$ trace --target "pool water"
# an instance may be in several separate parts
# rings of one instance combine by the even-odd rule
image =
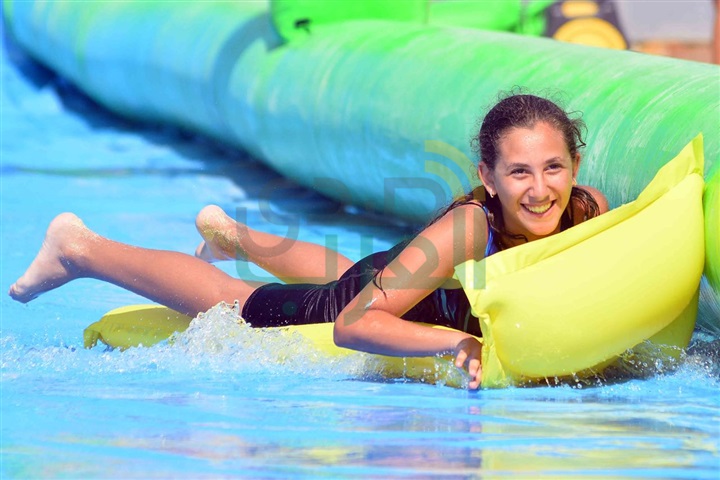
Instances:
[[[114,307],[147,301],[116,287],[91,280],[78,280],[25,305],[1,296],[1,478],[664,478],[717,479],[720,475],[720,368],[715,338],[697,332],[692,353],[676,368],[657,367],[650,377],[616,382],[473,392],[404,381],[382,381],[360,375],[362,358],[329,361],[298,342],[243,328],[228,336],[220,312],[211,312],[206,326],[154,347],[115,351],[101,347],[83,349],[82,330]],[[259,229],[334,246],[353,259],[389,246],[411,232],[412,228],[347,208],[286,181],[259,163],[216,142],[162,126],[134,124],[108,113],[49,71],[32,62],[6,40],[2,50],[1,181],[0,190],[2,285],[6,290],[34,258],[49,220],[62,211],[76,212],[93,230],[122,242],[192,253],[199,240],[193,217],[206,204],[215,203]],[[220,266],[230,274],[266,275],[230,262]]]

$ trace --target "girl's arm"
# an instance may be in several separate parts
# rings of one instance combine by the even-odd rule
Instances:
[[[486,216],[482,209],[473,205],[465,205],[453,209],[418,235],[383,271],[377,281],[382,289],[371,282],[360,293],[340,314],[335,323],[334,338],[337,345],[371,353],[398,356],[428,356],[446,352],[454,352],[458,368],[466,366],[472,378],[470,388],[478,388],[481,376],[480,366],[481,344],[472,336],[463,332],[435,329],[404,320],[400,317],[433,291],[452,280],[455,266],[469,259],[479,260],[483,258],[488,233]]]

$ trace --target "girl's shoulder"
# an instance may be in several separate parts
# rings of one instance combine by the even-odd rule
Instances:
[[[586,192],[594,199],[597,204],[599,208],[599,214],[605,213],[609,210],[609,206],[608,201],[605,195],[599,190],[593,187],[584,185],[578,187]]]
[[[488,214],[487,207],[482,202],[472,199],[461,203],[457,203],[447,210],[443,216],[453,215],[458,216],[468,216],[475,221],[481,221],[487,224]]]
[[[425,238],[437,246],[444,245],[440,250],[447,248],[458,248],[462,245],[467,255],[476,250],[478,245],[485,245],[489,236],[488,217],[482,203],[471,200],[454,205],[441,215],[421,232],[420,236]],[[478,259],[476,253],[472,253],[473,258]]]
[[[604,194],[599,190],[593,187],[584,186],[573,187],[573,194],[571,198],[572,206],[572,210],[569,219],[571,223],[562,228],[568,228],[571,226],[576,225],[596,216],[603,214],[609,210],[608,202]]]

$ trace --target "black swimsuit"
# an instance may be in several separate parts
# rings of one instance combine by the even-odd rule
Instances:
[[[377,252],[368,256],[356,263],[337,280],[324,284],[290,284],[270,283],[257,288],[246,301],[242,311],[242,316],[252,327],[269,327],[334,322],[342,311],[380,271],[388,265],[405,247],[405,243],[397,245],[388,251]],[[462,288],[452,289],[438,288],[423,299],[410,310],[401,317],[406,320],[446,326],[470,333],[477,336],[481,335],[478,319],[472,315],[469,302]],[[498,249],[493,240],[492,230],[488,229],[490,233],[486,250],[486,256],[495,253]]]

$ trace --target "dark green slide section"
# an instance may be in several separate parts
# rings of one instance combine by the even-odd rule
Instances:
[[[269,3],[274,25],[279,34],[287,41],[292,41],[305,38],[315,32],[317,28],[325,25],[341,23],[352,20],[365,19],[378,19],[424,23],[428,20],[428,0],[372,0],[350,1],[326,0],[274,0]]]
[[[484,110],[502,92],[519,85],[537,93],[563,91],[567,108],[582,111],[589,130],[580,181],[603,189],[614,207],[635,198],[662,165],[673,157],[700,131],[705,141],[706,276],[714,289],[714,302],[720,306],[720,213],[718,208],[720,168],[720,68],[712,65],[561,43],[549,39],[437,25],[407,20],[360,19],[321,23],[291,41],[284,41],[273,22],[270,6],[264,2],[157,2],[54,2],[4,1],[5,30],[38,59],[62,74],[110,109],[133,118],[167,122],[204,133],[244,149],[291,178],[334,197],[416,222],[426,221],[455,194],[477,182],[470,143]]]
[[[428,22],[433,25],[468,28],[491,31],[504,31],[539,36],[545,32],[546,26],[545,10],[556,0],[537,0],[530,2],[523,0],[494,0],[472,1],[441,1],[429,1],[429,17]]]

